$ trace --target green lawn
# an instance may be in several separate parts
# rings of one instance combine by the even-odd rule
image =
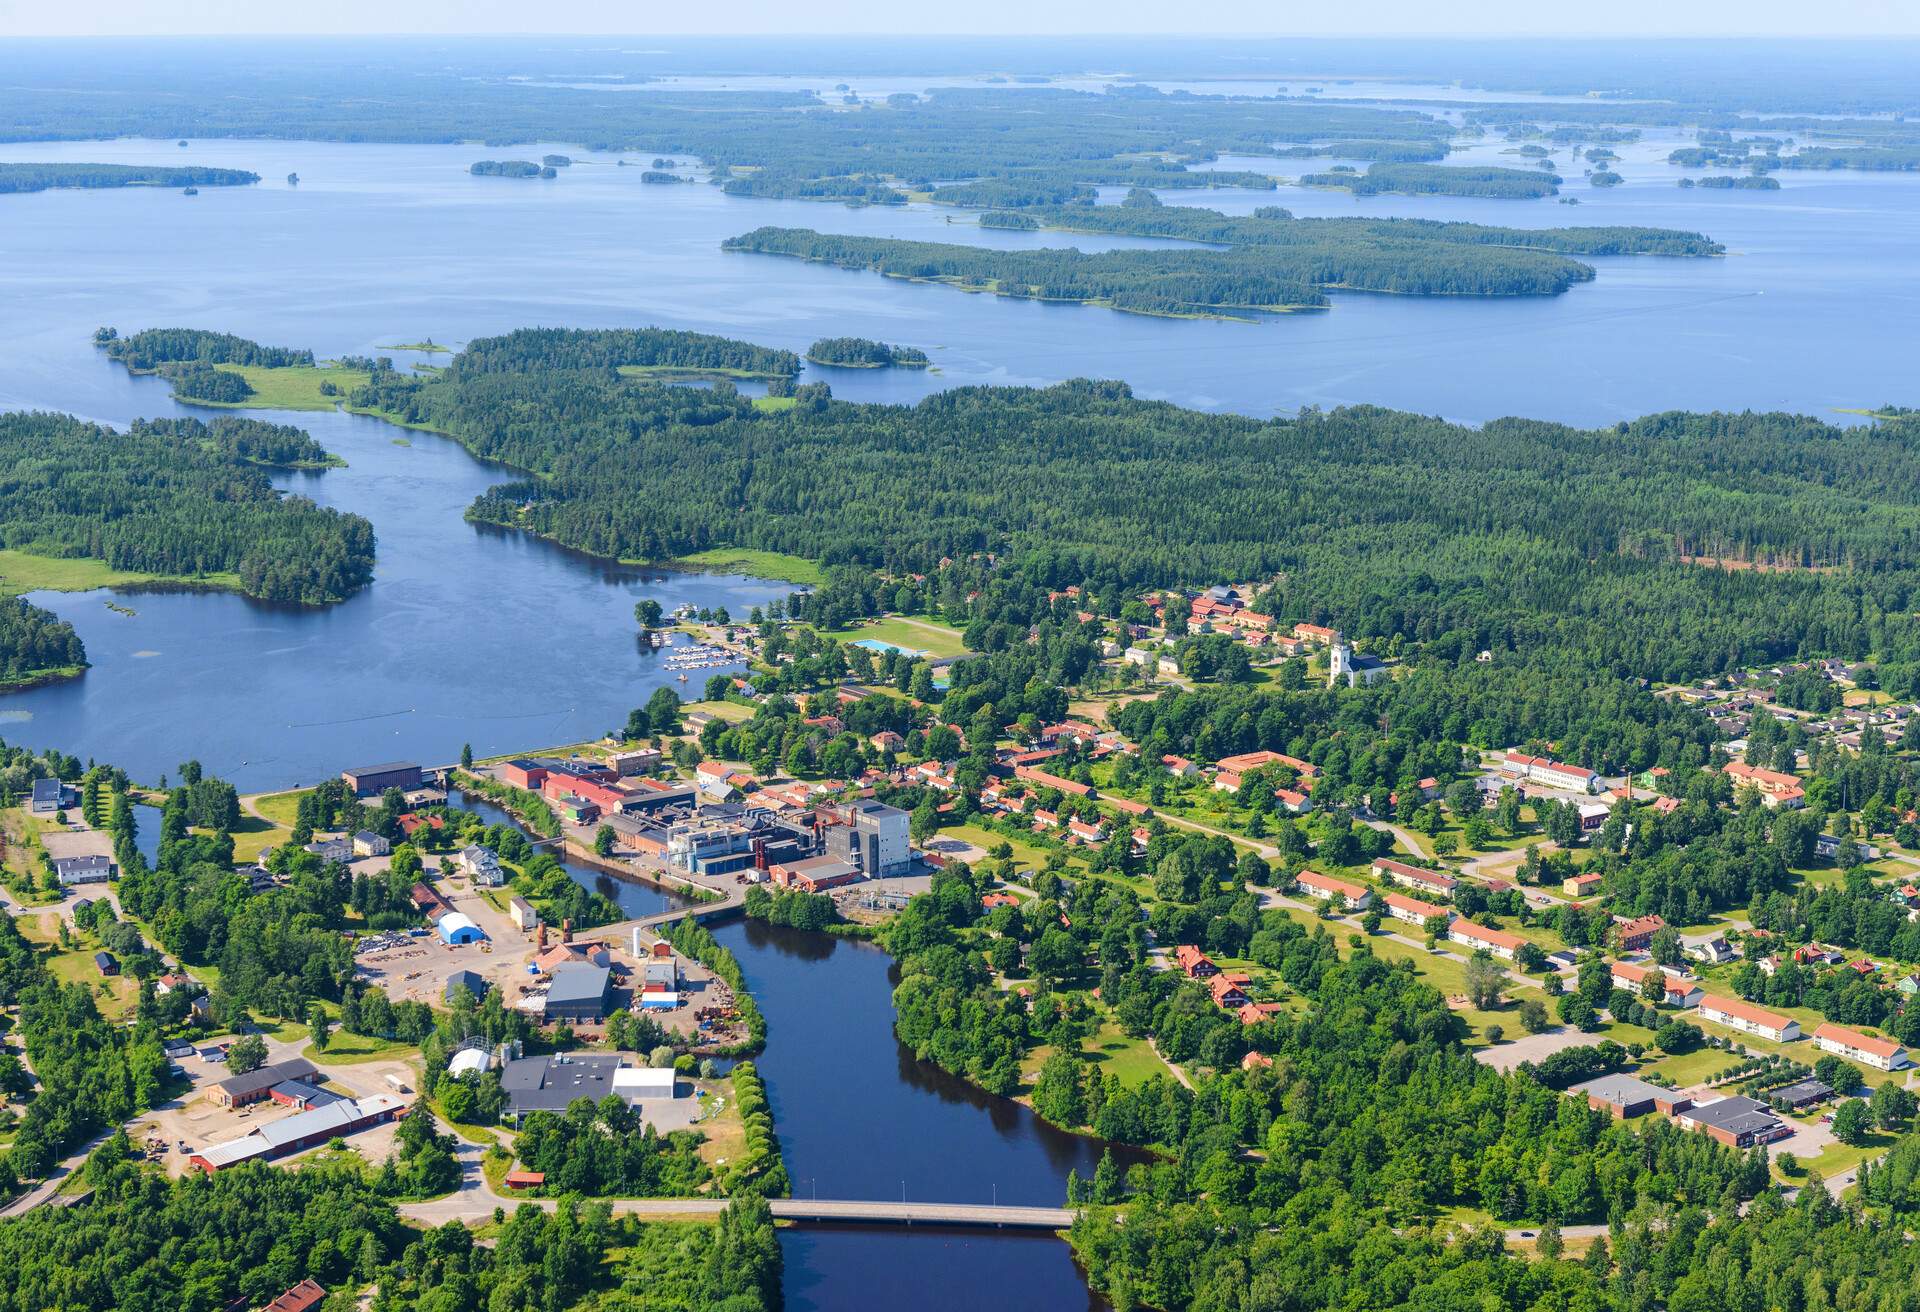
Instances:
[[[1657,1053],[1656,1049],[1649,1049],[1649,1062],[1642,1071],[1656,1073],[1673,1081],[1676,1086],[1684,1088],[1703,1082],[1727,1067],[1736,1063],[1739,1059],[1725,1050],[1703,1047],[1690,1053],[1653,1059]]]
[[[265,795],[252,799],[252,808],[274,824],[290,830],[297,820],[299,800],[308,790],[295,790],[276,794]]]
[[[703,711],[729,723],[742,723],[753,718],[754,708],[727,701],[699,701],[685,704],[683,708],[683,714],[696,711]]]
[[[241,375],[255,392],[243,402],[231,404],[189,399],[188,404],[218,408],[265,408],[312,411],[333,410],[354,390],[366,384],[370,376],[365,372],[327,364],[278,368],[217,364],[214,368]],[[339,392],[333,396],[322,395],[321,382],[332,382]]]
[[[379,1060],[403,1058],[417,1054],[418,1049],[414,1046],[381,1038],[351,1034],[337,1028],[330,1031],[328,1047],[323,1053],[309,1045],[305,1055],[320,1065],[354,1065]]]
[[[1866,1143],[1855,1148],[1835,1142],[1811,1158],[1797,1157],[1802,1171],[1798,1176],[1788,1176],[1782,1173],[1776,1164],[1773,1169],[1774,1178],[1786,1184],[1805,1184],[1807,1170],[1818,1170],[1826,1179],[1889,1151],[1897,1141],[1896,1135],[1875,1130],[1869,1132]],[[1772,1155],[1776,1160],[1780,1151],[1793,1152],[1794,1141],[1789,1139],[1774,1148]]]
[[[838,629],[822,631],[824,635],[846,641],[869,639],[916,651],[922,651],[937,657],[957,657],[968,653],[961,631],[938,621],[916,618],[886,617]]]
[[[1155,1076],[1171,1077],[1169,1067],[1152,1049],[1146,1039],[1133,1039],[1125,1035],[1111,1019],[1106,1018],[1096,1033],[1083,1044],[1083,1055],[1103,1071],[1117,1076],[1123,1085],[1130,1087],[1142,1083]]]
[[[172,576],[116,569],[101,561],[88,558],[50,558],[13,550],[0,550],[0,596],[10,596],[37,590],[77,592],[107,587],[153,583],[194,583],[217,588],[240,589],[238,575],[224,572],[190,576]]]
[[[944,836],[956,837],[991,852],[996,844],[1004,841],[1011,846],[1014,861],[1021,866],[1044,867],[1049,855],[1048,849],[1027,840],[1010,837],[976,824],[943,827],[939,832]],[[1070,856],[1068,866],[1084,869],[1085,863],[1076,861]]]
[[[764,396],[753,398],[752,403],[754,409],[764,413],[776,413],[792,409],[796,406],[797,400],[792,397],[781,397]]]
[[[720,547],[676,558],[671,563],[677,566],[712,573],[734,573],[781,580],[812,586],[824,584],[826,580],[824,569],[811,560],[781,553],[740,548]]]

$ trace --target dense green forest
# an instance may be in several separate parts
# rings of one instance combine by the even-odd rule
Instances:
[[[1683,188],[1699,187],[1709,189],[1758,190],[1777,191],[1781,187],[1777,179],[1761,176],[1712,175],[1695,179],[1682,177],[1677,184]]]
[[[1485,649],[1535,659],[1578,657],[1635,675],[1675,679],[1814,652],[1920,660],[1920,633],[1911,617],[1920,585],[1920,473],[1907,419],[1845,429],[1786,414],[1664,414],[1597,432],[1514,418],[1475,429],[1364,406],[1265,422],[1136,400],[1124,384],[1078,381],[1043,389],[954,388],[909,407],[835,402],[813,385],[782,413],[764,413],[730,391],[661,387],[619,376],[620,334],[569,334],[580,368],[553,370],[543,333],[483,340],[430,381],[393,375],[355,394],[354,403],[446,432],[477,454],[533,472],[478,499],[469,514],[613,558],[665,560],[723,544],[922,573],[976,551],[1008,551],[1052,581],[1131,587],[1285,576],[1272,602],[1289,618],[1329,619],[1358,637],[1435,642],[1454,659]],[[1716,558],[1771,564],[1772,571],[1717,568]]]
[[[858,205],[902,205],[908,197],[881,177],[870,175],[840,176],[804,176],[766,171],[757,171],[751,174],[728,179],[722,186],[727,195],[762,198],[836,201]]]
[[[260,175],[248,171],[194,166],[173,167],[83,163],[0,163],[0,194],[31,192],[60,188],[99,189],[139,186],[168,187],[245,185],[260,181]]]
[[[0,540],[6,547],[45,556],[93,558],[119,569],[177,576],[232,574],[248,596],[313,604],[340,600],[368,583],[375,549],[368,521],[277,492],[259,465],[293,455],[298,463],[314,463],[326,453],[276,426],[238,421],[213,428],[192,419],[137,422],[125,433],[57,414],[0,414],[0,462],[11,474],[0,490]]]
[[[146,329],[123,338],[115,328],[105,327],[94,333],[95,344],[105,350],[108,356],[136,372],[153,372],[165,365],[204,365],[225,364],[267,367],[312,366],[315,362],[312,351],[265,346],[233,335],[197,329],[179,328]]]
[[[820,338],[807,349],[806,358],[812,363],[843,367],[867,368],[884,367],[925,367],[930,363],[927,354],[917,348],[895,345],[857,337]]]
[[[382,1312],[551,1312],[588,1306],[599,1312],[759,1312],[778,1307],[782,1257],[768,1208],[756,1198],[733,1203],[714,1224],[644,1222],[611,1216],[609,1207],[563,1199],[553,1214],[524,1203],[500,1223],[493,1240],[483,1245],[458,1222],[422,1232],[407,1225],[356,1164],[310,1164],[294,1172],[254,1162],[204,1178],[170,1181],[131,1162],[123,1137],[97,1153],[85,1170],[95,1196],[86,1206],[41,1208],[0,1226],[0,1307],[9,1312],[86,1308],[93,1312],[218,1312],[229,1307],[260,1307],[308,1277],[330,1290],[379,1286],[371,1306]]]
[[[1225,250],[1162,248],[1112,250],[1088,254],[1072,248],[1001,250],[967,245],[824,234],[810,230],[765,228],[726,241],[727,250],[785,256],[1010,296],[1091,302],[1149,314],[1218,313],[1326,305],[1325,287],[1416,295],[1554,295],[1594,276],[1592,268],[1558,254],[1449,241],[1419,229],[1370,231],[1303,225],[1270,241],[1255,242]]]
[[[1629,225],[1530,229],[1406,218],[1296,218],[1279,207],[1262,207],[1249,216],[1235,216],[1200,207],[1164,205],[1034,205],[1016,213],[1042,227],[1143,237],[1163,237],[1236,246],[1300,246],[1330,258],[1355,260],[1374,255],[1381,261],[1417,265],[1426,258],[1444,258],[1448,246],[1475,246],[1593,256],[1639,254],[1674,256],[1713,256],[1725,249],[1701,233]],[[1504,268],[1499,254],[1487,254],[1488,269]]]
[[[71,624],[47,610],[16,597],[0,598],[0,688],[25,684],[52,673],[76,670],[88,664],[83,644]]]
[[[1525,199],[1556,195],[1561,178],[1551,172],[1537,169],[1527,170],[1490,166],[1468,167],[1413,163],[1374,163],[1364,174],[1333,172],[1311,174],[1301,178],[1302,185],[1345,188],[1360,196],[1383,194],[1424,194]]]
[[[658,328],[593,330],[523,329],[501,336],[471,341],[456,359],[466,377],[497,373],[623,369],[633,371],[733,374],[772,378],[799,374],[803,362],[795,353],[714,335]]]

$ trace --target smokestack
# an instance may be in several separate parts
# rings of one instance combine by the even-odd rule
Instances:
[[[571,926],[571,922],[570,918],[564,918],[562,923],[561,936],[561,941],[563,944],[570,943],[572,938]]]

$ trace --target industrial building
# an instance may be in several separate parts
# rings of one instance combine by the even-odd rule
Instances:
[[[627,1067],[620,1056],[609,1054],[560,1054],[522,1058],[506,1062],[501,1071],[501,1087],[506,1096],[505,1116],[517,1120],[535,1112],[563,1113],[575,1100],[584,1098],[595,1103],[612,1093],[630,1104],[672,1098],[677,1094],[676,1073],[670,1068]]]
[[[273,1086],[289,1081],[312,1082],[319,1073],[315,1064],[303,1058],[292,1058],[282,1062],[264,1065],[248,1073],[232,1076],[215,1084],[208,1094],[210,1100],[223,1107],[237,1108],[267,1099]]]
[[[216,1145],[189,1156],[189,1165],[210,1174],[248,1160],[269,1160],[291,1154],[397,1119],[407,1108],[403,1100],[391,1094],[377,1094],[361,1099],[341,1099],[262,1126],[240,1138]]]
[[[821,811],[826,852],[857,866],[869,879],[907,873],[912,865],[909,830],[910,818],[907,812],[872,800],[865,800]]]
[[[543,1014],[546,1020],[595,1023],[604,1019],[607,1012],[610,989],[610,971],[608,967],[587,962],[570,962],[554,967],[543,1007]]]
[[[405,791],[421,788],[423,781],[421,766],[408,762],[391,762],[342,770],[341,778],[359,797],[379,796],[389,788],[398,788]]]

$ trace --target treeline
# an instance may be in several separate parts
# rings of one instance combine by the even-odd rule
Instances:
[[[868,175],[815,177],[763,171],[728,179],[721,188],[727,195],[764,198],[837,201],[857,205],[904,205],[907,199],[906,195],[878,177]]]
[[[223,416],[204,423],[195,419],[157,419],[136,421],[136,428],[197,443],[207,450],[232,458],[278,469],[316,469],[341,466],[345,461],[327,450],[303,429],[252,418]]]
[[[1031,585],[1086,584],[1099,593],[1219,579],[1285,578],[1265,604],[1286,618],[1331,622],[1393,656],[1395,638],[1447,661],[1573,661],[1617,676],[1674,680],[1813,654],[1874,655],[1900,669],[1919,660],[1920,459],[1903,419],[1846,429],[1790,415],[1666,414],[1599,431],[1508,419],[1477,429],[1364,406],[1264,422],[1135,400],[1123,384],[1079,381],[1045,389],[953,388],[910,407],[841,403],[816,394],[782,414],[761,414],[743,397],[623,380],[603,369],[511,370],[515,337],[481,344],[493,371],[477,377],[459,363],[429,382],[398,378],[354,401],[448,433],[475,453],[540,475],[489,491],[469,513],[613,558],[666,560],[715,546],[749,547],[904,573],[936,574],[942,560],[1003,551]],[[1736,571],[1690,563],[1700,556],[1785,563],[1798,568]]]
[[[136,371],[154,371],[164,364],[226,364],[266,367],[312,366],[315,362],[312,351],[267,346],[229,334],[186,328],[147,329],[122,338],[114,327],[104,327],[94,333],[95,344],[103,348],[109,357]]]
[[[0,493],[0,541],[7,547],[46,556],[93,558],[118,569],[181,576],[231,573],[251,597],[315,604],[341,600],[371,580],[374,534],[368,521],[278,492],[259,466],[260,454],[309,458],[320,448],[274,426],[237,423],[218,429],[187,419],[134,424],[125,434],[59,414],[0,414],[0,460],[13,474]]]
[[[1724,247],[1699,233],[1670,229],[1622,226],[1527,229],[1419,219],[1332,218],[1297,219],[1279,207],[1262,207],[1247,217],[1192,206],[1063,206],[1035,206],[1010,217],[988,213],[981,222],[1012,217],[1063,230],[1179,239],[1223,245],[1305,247],[1320,257],[1353,261],[1372,255],[1384,262],[1416,265],[1443,246],[1477,246],[1497,248],[1480,256],[1489,270],[1536,266],[1504,263],[1509,252],[1544,251],[1567,255],[1627,255],[1709,256],[1723,253]],[[1365,287],[1369,279],[1341,266],[1325,281]]]
[[[87,163],[0,163],[0,194],[35,192],[55,188],[102,189],[138,186],[172,187],[245,185],[260,182],[260,175],[249,171],[195,166],[172,167]]]
[[[931,193],[933,203],[984,208],[1016,208],[1084,202],[1091,203],[1097,196],[1096,188],[1083,184],[1022,179],[983,179],[965,183],[941,186]]]
[[[1388,193],[1418,195],[1427,194],[1498,198],[1538,198],[1557,194],[1560,177],[1546,170],[1527,170],[1490,166],[1467,167],[1412,163],[1374,163],[1365,173],[1335,172],[1311,174],[1300,179],[1303,185],[1345,188],[1360,197]]]
[[[55,672],[74,670],[88,664],[84,646],[71,624],[47,610],[15,597],[0,598],[0,687],[26,683]]]
[[[553,178],[557,176],[557,167],[524,160],[482,160],[471,164],[469,171],[473,176],[484,176],[514,178]]]
[[[457,1220],[424,1232],[407,1224],[357,1163],[310,1163],[295,1171],[253,1162],[204,1178],[169,1179],[132,1162],[123,1137],[95,1155],[84,1172],[94,1196],[86,1206],[38,1208],[0,1227],[0,1306],[14,1310],[65,1308],[110,1312],[264,1306],[307,1278],[334,1292],[376,1287],[374,1306],[390,1312],[435,1312],[484,1307],[496,1312],[543,1312],[591,1305],[603,1312],[757,1312],[778,1307],[782,1256],[766,1203],[750,1196],[731,1203],[714,1224],[656,1223],[610,1216],[610,1207],[563,1198],[551,1214],[529,1202],[501,1220],[491,1241],[483,1244]]]
[[[868,368],[887,367],[926,367],[929,362],[927,355],[917,348],[894,345],[869,339],[853,337],[820,338],[809,347],[805,357],[812,363],[844,367]]]
[[[802,364],[797,354],[714,335],[658,328],[597,330],[525,329],[469,343],[448,368],[464,378],[482,374],[534,370],[616,370],[623,367],[729,372],[762,376],[796,375]]]
[[[1778,191],[1781,185],[1777,179],[1764,176],[1748,176],[1716,175],[1697,179],[1683,178],[1677,182],[1681,188],[1694,188]]]
[[[1215,251],[1117,250],[1087,254],[1074,249],[1004,250],[941,243],[824,234],[804,229],[762,228],[723,242],[724,250],[788,256],[902,278],[951,281],[964,288],[1015,297],[1104,303],[1116,309],[1167,314],[1238,310],[1274,310],[1325,305],[1325,295],[1301,278],[1298,270],[1260,250]]]

